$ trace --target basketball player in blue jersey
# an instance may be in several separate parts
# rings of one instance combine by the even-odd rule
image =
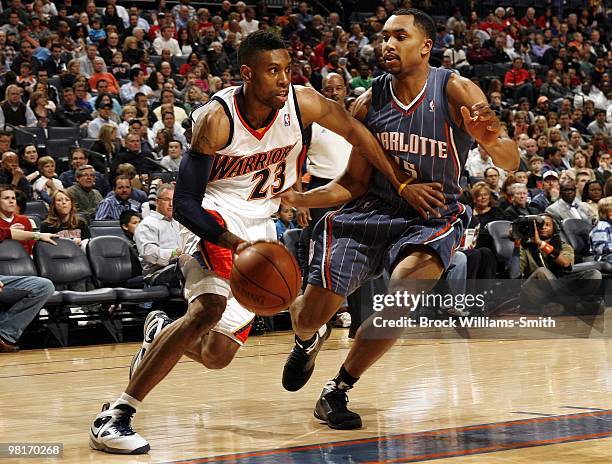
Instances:
[[[388,176],[397,189],[405,177],[396,164],[390,161],[373,135],[334,101],[326,99],[311,88],[290,86],[291,60],[283,42],[273,34],[257,31],[243,40],[237,53],[244,85],[225,89],[215,94],[209,103],[193,111],[191,118],[195,121],[191,147],[181,161],[174,198],[174,216],[184,227],[181,231],[181,262],[188,308],[185,316],[173,322],[161,311],[150,313],[145,322],[145,339],[132,364],[130,381],[125,391],[112,405],[107,402],[90,427],[90,446],[109,453],[138,454],[149,452],[150,445],[131,428],[131,418],[146,395],[169,373],[184,354],[211,369],[219,369],[228,365],[247,338],[254,314],[241,307],[231,295],[228,278],[234,255],[256,240],[277,238],[270,216],[279,208],[280,200],[274,197],[297,182],[301,162],[303,127],[315,122],[342,136]],[[415,193],[407,188],[406,199]]]
[[[314,250],[305,293],[294,302],[291,311],[296,338],[295,345],[286,362],[282,379],[285,390],[296,391],[306,383],[313,372],[315,358],[328,333],[321,326],[334,314],[345,297],[367,280],[387,271],[391,277],[390,294],[402,289],[401,282],[406,279],[435,282],[442,276],[469,220],[469,212],[458,200],[460,193],[459,180],[470,148],[475,140],[490,154],[496,165],[508,170],[517,169],[519,161],[518,148],[513,141],[500,135],[500,125],[480,88],[467,79],[458,76],[445,69],[430,67],[428,63],[436,32],[435,22],[419,9],[403,9],[395,12],[387,21],[382,32],[384,39],[382,51],[388,73],[375,79],[371,89],[358,99],[354,113],[378,139],[388,155],[410,176],[397,190],[363,158],[352,154],[346,172],[327,185],[304,193],[289,191],[282,195],[284,202],[292,206],[317,208],[345,204],[340,209],[325,216],[313,232]],[[362,420],[358,414],[347,409],[347,392],[364,372],[393,345],[402,330],[372,334],[372,318],[361,326],[345,361],[336,377],[326,384],[315,407],[315,417],[326,422],[331,428],[350,429],[362,427]],[[425,201],[407,202],[401,197],[406,188],[417,188]]]

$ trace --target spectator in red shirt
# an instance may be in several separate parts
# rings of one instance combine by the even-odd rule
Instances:
[[[15,191],[13,187],[4,185],[0,187],[0,229],[10,230],[11,229],[15,229],[27,231],[32,231],[32,227],[30,221],[27,216],[20,215],[16,214],[17,205],[16,200]],[[20,240],[25,250],[30,254],[32,254],[34,240]]]
[[[523,68],[523,60],[519,57],[513,58],[513,67],[504,75],[504,89],[507,96],[513,99],[514,102],[518,102],[519,98],[523,97],[527,97],[532,107],[535,103],[533,86],[529,79],[529,71]]]

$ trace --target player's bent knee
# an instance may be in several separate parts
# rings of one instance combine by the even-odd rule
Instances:
[[[208,332],[221,318],[225,310],[227,302],[226,298],[218,295],[206,294],[200,296],[190,303],[186,318],[186,322],[195,336],[199,336]]]
[[[222,369],[226,367],[230,364],[234,357],[234,353],[210,353],[209,351],[205,351],[202,358],[202,362],[205,367],[212,370],[217,370]]]

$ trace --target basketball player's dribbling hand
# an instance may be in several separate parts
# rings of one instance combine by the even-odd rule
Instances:
[[[501,128],[501,125],[494,112],[489,108],[488,104],[483,101],[472,106],[471,110],[464,106],[461,107],[461,112],[464,122],[466,131],[481,145],[485,147],[493,145],[497,143]]]

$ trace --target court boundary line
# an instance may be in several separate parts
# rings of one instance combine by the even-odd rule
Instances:
[[[246,458],[288,454],[294,452],[314,450],[326,447],[330,448],[380,442],[391,441],[407,437],[423,437],[474,430],[491,429],[507,426],[513,426],[537,423],[545,423],[584,417],[612,416],[612,410],[604,410],[595,412],[579,413],[532,418],[455,427],[418,432],[414,432],[331,442],[326,442],[282,448],[230,454],[182,460],[169,461],[165,464],[200,464],[214,462],[221,462]],[[575,435],[544,440],[535,440],[475,449],[471,450],[458,450],[411,457],[397,458],[379,461],[369,461],[370,463],[379,462],[411,462],[422,461],[474,454],[480,454],[539,446],[589,440],[599,438],[612,437],[612,430],[591,434]]]

